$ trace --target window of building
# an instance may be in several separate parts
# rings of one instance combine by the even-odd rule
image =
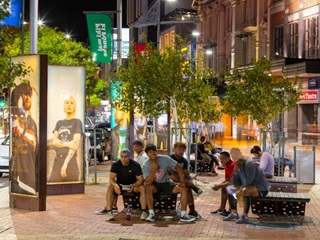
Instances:
[[[284,57],[283,56],[283,26],[279,27],[276,27],[274,31],[274,57],[275,59]]]
[[[290,29],[290,51],[289,56],[293,58],[298,58],[298,40],[299,36],[298,31],[298,23],[293,23],[289,25]]]
[[[319,31],[318,21],[318,17],[315,17],[304,20],[305,29],[304,27],[305,33],[305,58],[318,58],[319,54],[319,35],[318,31]]]

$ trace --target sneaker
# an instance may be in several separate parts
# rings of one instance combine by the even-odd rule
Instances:
[[[220,209],[218,209],[209,213],[213,214],[220,214],[224,211],[226,210],[223,210],[219,208]]]
[[[249,221],[248,217],[247,217],[243,215],[244,216],[241,216],[237,221],[236,219],[235,223],[240,224],[248,224],[249,222]]]
[[[108,210],[107,215],[106,221],[111,221],[115,220],[115,219],[111,211],[109,211]]]
[[[202,218],[200,214],[196,211],[192,212],[189,212],[188,216],[191,217],[193,217],[197,219],[201,219]]]
[[[118,208],[117,207],[113,207],[112,209],[112,213],[118,213]]]
[[[155,220],[155,215],[153,214],[149,214],[149,215],[146,219],[146,221],[154,222]]]
[[[232,211],[228,211],[224,210],[220,213],[218,213],[222,216],[227,217],[231,212]]]
[[[144,211],[143,211],[140,218],[142,220],[146,220],[148,216],[146,212]]]
[[[188,214],[186,214],[180,217],[180,221],[185,222],[191,222],[195,221],[195,218],[194,217],[190,217]]]
[[[238,220],[239,219],[239,215],[238,214],[234,215],[233,213],[230,213],[228,216],[223,218],[223,221],[225,221]]]
[[[220,170],[224,170],[226,168],[222,166],[218,166],[217,169]]]
[[[194,185],[191,187],[193,191],[194,190],[197,194],[202,194],[203,192],[200,188]]]
[[[95,211],[95,214],[98,215],[103,215],[108,213],[109,212],[105,209],[107,208],[102,208],[104,209],[101,209],[97,211]]]

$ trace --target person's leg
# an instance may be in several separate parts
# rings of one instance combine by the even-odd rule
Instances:
[[[146,188],[146,203],[149,210],[153,210],[153,207],[154,199],[153,195],[156,191],[155,187],[153,186],[155,185],[147,185]]]
[[[135,187],[134,190],[134,192],[138,193],[139,191],[140,195],[140,198],[139,198],[141,206],[142,211],[143,210],[146,210],[147,205],[146,200],[146,187],[143,185],[138,186],[140,187]]]
[[[235,222],[239,224],[244,224],[249,223],[248,214],[250,208],[251,202],[251,197],[259,197],[260,195],[260,193],[257,187],[255,186],[249,186],[242,189],[243,201],[243,215]]]
[[[146,220],[151,222],[155,221],[155,216],[153,202],[154,204],[154,199],[153,194],[157,191],[154,185],[147,185],[146,188],[146,203],[149,210],[149,215],[147,219],[146,217]]]
[[[180,221],[189,222],[195,221],[195,218],[193,218],[189,217],[186,211],[187,205],[187,189],[189,189],[185,187],[181,187],[177,185],[177,186],[174,187],[172,191],[173,194],[177,194],[180,193],[181,197],[180,195],[181,210]]]
[[[142,220],[146,220],[148,216],[147,217],[146,208],[146,189],[144,185],[140,185],[139,187],[135,187],[134,190],[134,192],[138,193],[139,191],[140,195],[140,199],[139,197],[142,213],[140,219]]]
[[[221,210],[225,210],[226,202],[227,204],[228,195],[225,187],[222,187],[221,190],[221,199],[220,208]]]
[[[227,193],[229,202],[229,207],[230,205],[231,212],[228,216],[223,218],[223,221],[228,221],[235,220],[239,219],[239,216],[237,210],[237,200],[235,196],[235,193],[238,189],[239,188],[234,186],[230,186],[226,188]]]
[[[108,187],[108,189],[106,195],[106,209],[107,211],[111,211],[112,210],[112,206],[114,201],[114,188],[112,184],[111,183]]]

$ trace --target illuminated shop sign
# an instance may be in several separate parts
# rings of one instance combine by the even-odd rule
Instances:
[[[319,101],[319,91],[317,90],[303,90],[305,91],[301,91],[300,96],[300,103],[318,103]]]

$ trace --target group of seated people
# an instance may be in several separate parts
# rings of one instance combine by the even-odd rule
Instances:
[[[159,194],[169,196],[173,194],[180,194],[181,212],[180,221],[187,222],[192,222],[201,217],[195,209],[192,190],[199,194],[203,191],[192,182],[188,169],[188,161],[183,157],[186,150],[186,144],[182,142],[176,142],[173,147],[173,153],[167,156],[158,154],[156,146],[152,144],[148,144],[144,152],[143,143],[139,140],[133,141],[133,148],[137,156],[134,160],[130,158],[131,152],[127,149],[122,149],[120,156],[120,160],[113,163],[111,168],[110,175],[109,184],[106,196],[106,207],[96,212],[96,214],[107,214],[107,221],[115,220],[112,210],[114,205],[114,201],[118,195],[122,195],[126,192],[140,193],[140,201],[142,213],[140,219],[152,222],[156,220],[154,208],[154,194]],[[248,214],[252,197],[266,196],[269,190],[269,185],[267,178],[273,177],[274,171],[274,161],[272,155],[267,152],[262,152],[259,146],[255,146],[250,150],[254,157],[260,159],[259,164],[244,157],[239,148],[232,148],[229,153],[225,151],[220,152],[220,160],[225,172],[225,179],[220,183],[216,184],[211,188],[215,191],[221,190],[221,202],[218,210],[211,212],[213,214],[218,214],[224,216],[223,221],[229,221],[234,220],[237,224],[249,223]],[[240,217],[237,211],[237,199],[241,196],[243,199],[243,215]],[[226,211],[226,204],[229,200],[229,209]],[[189,213],[187,213],[187,206],[189,206]],[[122,186],[126,186],[125,190]],[[147,213],[148,208],[149,216]]]
[[[230,153],[226,152],[220,152],[220,160],[225,167],[225,179],[220,183],[216,184],[211,188],[215,191],[221,190],[221,200],[219,209],[211,212],[211,214],[218,214],[223,216],[223,221],[230,221],[234,220],[238,224],[244,224],[249,223],[248,214],[251,203],[251,198],[254,197],[267,196],[269,189],[269,183],[266,179],[272,177],[274,173],[274,161],[272,155],[267,152],[263,152],[259,146],[254,146],[250,151],[256,159],[260,158],[259,165],[253,161],[245,158],[239,148],[231,148]],[[243,199],[243,215],[240,217],[237,211],[237,201],[241,196]],[[229,210],[226,210],[226,204],[229,200]]]
[[[167,156],[158,154],[155,144],[148,144],[143,152],[143,143],[139,140],[133,141],[133,148],[137,156],[135,159],[131,159],[129,149],[122,149],[120,153],[120,160],[113,163],[110,171],[109,184],[106,196],[106,207],[96,212],[97,215],[104,214],[108,215],[106,221],[110,221],[115,220],[112,210],[114,206],[114,202],[118,195],[122,195],[126,192],[132,193],[140,193],[140,201],[142,213],[140,219],[152,222],[156,220],[154,208],[154,194],[165,195],[170,197],[173,194],[180,194],[180,200],[181,208],[180,221],[185,222],[192,222],[201,217],[195,209],[192,190],[199,194],[203,193],[201,189],[194,185],[191,179],[188,169],[188,163],[184,156],[186,149],[186,144],[182,142],[176,142],[173,147],[173,153]],[[187,204],[189,207],[189,215],[187,212]],[[146,212],[148,207],[149,215]]]

